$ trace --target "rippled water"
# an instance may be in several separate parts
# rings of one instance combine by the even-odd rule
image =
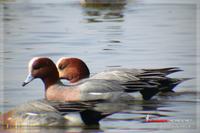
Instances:
[[[172,1],[168,0],[128,0],[127,4],[123,6],[101,7],[87,7],[81,6],[77,0],[54,0],[48,1],[29,0],[25,1],[11,1],[0,5],[1,10],[0,14],[2,18],[0,28],[2,32],[1,37],[3,40],[3,45],[1,48],[1,81],[2,84],[1,91],[2,96],[0,100],[1,111],[5,111],[20,104],[30,100],[43,98],[44,94],[43,85],[40,80],[35,80],[27,86],[22,89],[21,84],[25,79],[27,72],[27,64],[30,59],[35,56],[47,56],[51,58],[55,61],[63,56],[81,58],[87,63],[92,73],[96,73],[107,69],[116,67],[139,68],[152,68],[177,66],[185,71],[170,76],[175,77],[193,77],[194,79],[183,83],[175,88],[176,93],[171,96],[158,97],[147,103],[141,103],[140,106],[148,107],[138,111],[134,109],[117,113],[101,121],[101,125],[100,129],[89,129],[75,128],[63,129],[33,128],[11,129],[6,131],[27,132],[36,132],[40,131],[49,132],[81,131],[108,132],[131,132],[135,131],[142,132],[147,132],[151,131],[164,132],[173,131],[171,132],[195,131],[198,124],[196,121],[199,120],[198,109],[200,100],[197,94],[199,84],[196,79],[199,72],[197,69],[199,64],[197,51],[197,4],[193,1],[182,1],[176,0]],[[143,120],[146,114],[152,114],[151,117],[166,118],[173,121],[169,123],[144,123]]]

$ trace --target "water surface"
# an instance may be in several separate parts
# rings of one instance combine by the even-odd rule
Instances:
[[[174,74],[169,76],[174,77],[193,77],[194,79],[183,83],[175,88],[176,96],[156,97],[149,106],[154,109],[128,110],[114,114],[101,122],[101,129],[84,129],[80,128],[59,129],[37,128],[20,129],[16,131],[28,132],[30,131],[35,132],[39,131],[50,132],[58,131],[62,132],[69,131],[76,131],[113,132],[131,132],[135,131],[144,132],[154,131],[161,132],[174,131],[172,132],[194,131],[198,125],[195,121],[199,119],[198,110],[197,110],[200,99],[196,96],[196,92],[199,91],[197,80],[197,66],[200,64],[197,61],[198,56],[196,51],[197,47],[196,36],[197,4],[193,1],[181,1],[177,0],[171,1],[161,0],[163,1],[151,0],[129,0],[126,5],[121,6],[103,7],[87,7],[81,6],[77,0],[65,0],[61,1],[51,0],[51,2],[47,1],[27,0],[29,1],[13,1],[1,4],[1,19],[2,17],[1,32],[3,28],[3,47],[1,47],[1,77],[2,86],[1,92],[2,96],[0,106],[2,111],[5,111],[20,104],[30,100],[44,98],[43,83],[39,80],[35,80],[25,87],[21,87],[21,84],[24,80],[27,74],[27,64],[30,59],[35,56],[47,56],[51,58],[56,62],[62,56],[81,58],[87,63],[92,73],[96,73],[106,69],[123,67],[130,68],[147,68],[170,67],[174,66],[179,67],[185,71]],[[165,118],[172,120],[172,123],[144,123],[143,120],[146,114],[152,114],[152,117]],[[155,102],[162,107],[155,108]],[[138,106],[144,106],[143,102]],[[16,130],[10,129],[11,132]]]

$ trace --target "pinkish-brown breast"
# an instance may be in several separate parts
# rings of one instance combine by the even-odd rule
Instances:
[[[78,101],[82,100],[80,98],[80,90],[78,89],[73,88],[72,90],[72,88],[68,88],[63,86],[52,86],[48,88],[46,92],[46,98],[49,100],[63,101],[67,102]]]

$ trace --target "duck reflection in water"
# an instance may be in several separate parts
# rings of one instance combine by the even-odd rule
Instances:
[[[67,103],[54,101],[50,101],[43,99],[39,100],[29,101],[29,102],[22,104],[11,110],[1,115],[0,118],[1,129],[6,129],[14,127],[20,127],[20,129],[24,129],[21,127],[60,127],[79,127],[99,129],[99,121],[105,118],[106,121],[110,121],[125,120],[142,120],[144,117],[138,118],[120,118],[122,119],[116,118],[106,118],[107,117],[113,114],[129,114],[127,115],[134,114],[140,114],[144,115],[149,114],[160,116],[163,114],[154,114],[149,111],[155,111],[160,105],[155,102],[133,101],[128,102],[130,103],[119,102],[115,103],[111,102],[106,102],[102,100],[85,102],[73,102]],[[146,108],[150,106],[152,108]]]
[[[89,4],[82,4],[83,15],[83,19],[82,22],[85,23],[86,23],[87,29],[86,35],[84,36],[87,36],[91,38],[98,36],[99,37],[94,44],[97,45],[100,43],[106,44],[105,48],[102,49],[102,52],[108,52],[108,49],[110,53],[115,52],[113,51],[114,49],[110,47],[114,45],[116,46],[121,45],[122,45],[121,40],[123,39],[121,39],[123,35],[123,28],[122,28],[124,20],[124,11],[126,6],[126,2],[119,4],[121,3],[115,4],[117,3],[107,4],[101,4],[97,2],[94,4],[95,3]],[[94,24],[98,24],[101,28],[96,28],[92,25]],[[106,37],[101,37],[104,36]]]
[[[0,116],[0,123],[4,128],[13,127],[30,127],[34,126],[55,127],[71,127],[78,126],[80,127],[95,126],[96,129],[99,125],[99,121],[104,118],[108,116],[118,112],[123,109],[128,108],[128,105],[124,103],[110,103],[101,101],[79,102],[74,102],[66,103],[62,102],[50,101],[43,99],[42,100],[38,100],[30,101],[21,105],[17,106],[16,108],[12,109],[5,113]]]
[[[80,4],[84,6],[107,6],[118,5],[122,5],[126,4],[127,0],[80,0]]]
[[[123,16],[124,18],[123,11],[124,10],[126,3],[124,2],[122,3],[118,2],[120,3],[109,2],[113,4],[109,4],[94,2],[93,3],[87,2],[89,3],[85,4],[82,6],[83,8],[85,18],[84,18],[87,23],[91,23],[106,22],[122,22],[124,21]]]

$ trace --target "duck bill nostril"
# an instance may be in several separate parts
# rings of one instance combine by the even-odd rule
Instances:
[[[34,78],[31,74],[28,74],[27,78],[25,80],[22,84],[22,86],[24,86],[31,82]]]

